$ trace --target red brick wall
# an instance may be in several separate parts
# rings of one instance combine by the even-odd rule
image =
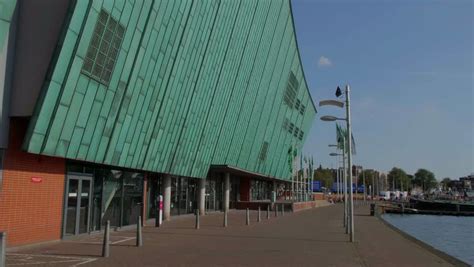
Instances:
[[[21,151],[21,146],[27,127],[28,120],[24,118],[11,118],[9,146],[5,153],[3,176],[3,184],[0,190],[0,231],[7,231],[7,245],[12,246],[28,244],[60,239],[61,235],[63,202],[65,181],[65,160],[63,159],[31,154]],[[32,182],[32,177],[38,177],[43,180],[38,183]]]
[[[240,201],[250,201],[250,179],[246,177],[242,177],[240,180]]]
[[[299,211],[313,208],[317,207],[317,206],[316,202],[310,201],[306,202],[297,202],[293,203],[292,211],[293,210],[295,212]]]

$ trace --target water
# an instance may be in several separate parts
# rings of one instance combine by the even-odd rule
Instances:
[[[399,229],[423,242],[427,243],[433,247],[474,266],[474,217],[427,215],[411,215],[389,214],[384,214],[383,218],[390,223]]]

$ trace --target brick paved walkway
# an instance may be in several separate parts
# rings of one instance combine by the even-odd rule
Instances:
[[[149,226],[143,229],[144,247],[135,247],[134,230],[113,232],[110,258],[101,258],[101,234],[72,241],[65,241],[58,243],[9,253],[6,263],[12,266],[18,266],[35,264],[53,266],[231,266],[453,266],[446,261],[417,244],[407,239],[388,227],[376,218],[368,216],[369,206],[358,207],[356,211],[356,243],[350,244],[341,223],[342,215],[342,205],[334,205],[329,207],[320,208],[294,213],[286,213],[284,217],[274,218],[273,213],[271,219],[266,221],[266,212],[262,212],[262,223],[256,223],[256,212],[251,213],[251,226],[245,226],[245,211],[232,211],[229,216],[229,228],[222,228],[222,212],[201,217],[201,230],[194,229],[194,216],[185,216],[174,219],[159,229]]]

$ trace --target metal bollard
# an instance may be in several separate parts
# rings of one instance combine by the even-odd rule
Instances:
[[[370,205],[370,215],[373,216],[375,215],[375,205],[376,204],[372,203]]]
[[[270,205],[267,205],[267,220],[270,219]]]
[[[137,233],[136,242],[136,246],[139,247],[143,246],[142,233],[142,223],[141,216],[138,216],[137,227]]]
[[[278,206],[275,202],[274,208],[275,206],[275,212],[274,210],[275,214],[275,217],[278,217]]]
[[[0,267],[5,267],[6,265],[6,241],[7,233],[5,232],[0,232]]]
[[[163,213],[163,196],[161,195],[159,195],[158,202],[158,208],[155,221],[155,227],[160,227],[162,223]]]
[[[250,219],[249,208],[247,208],[246,211],[246,225],[249,225],[250,223]]]
[[[228,216],[227,211],[224,211],[224,220],[223,227],[227,227],[228,225]]]
[[[105,231],[104,232],[104,236],[102,252],[102,257],[109,257],[110,247],[110,220],[107,220],[106,225]]]
[[[261,210],[259,205],[258,207],[258,213],[257,222],[261,222]]]
[[[284,204],[282,204],[281,207],[281,215],[284,216]]]
[[[200,220],[199,215],[200,217],[199,212],[199,210],[196,210],[196,216],[195,229],[200,229]]]

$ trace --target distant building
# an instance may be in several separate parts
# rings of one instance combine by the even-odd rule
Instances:
[[[460,177],[459,180],[460,184],[459,185],[462,189],[471,190],[473,190],[474,188],[474,174],[470,174],[470,175],[464,177]]]

